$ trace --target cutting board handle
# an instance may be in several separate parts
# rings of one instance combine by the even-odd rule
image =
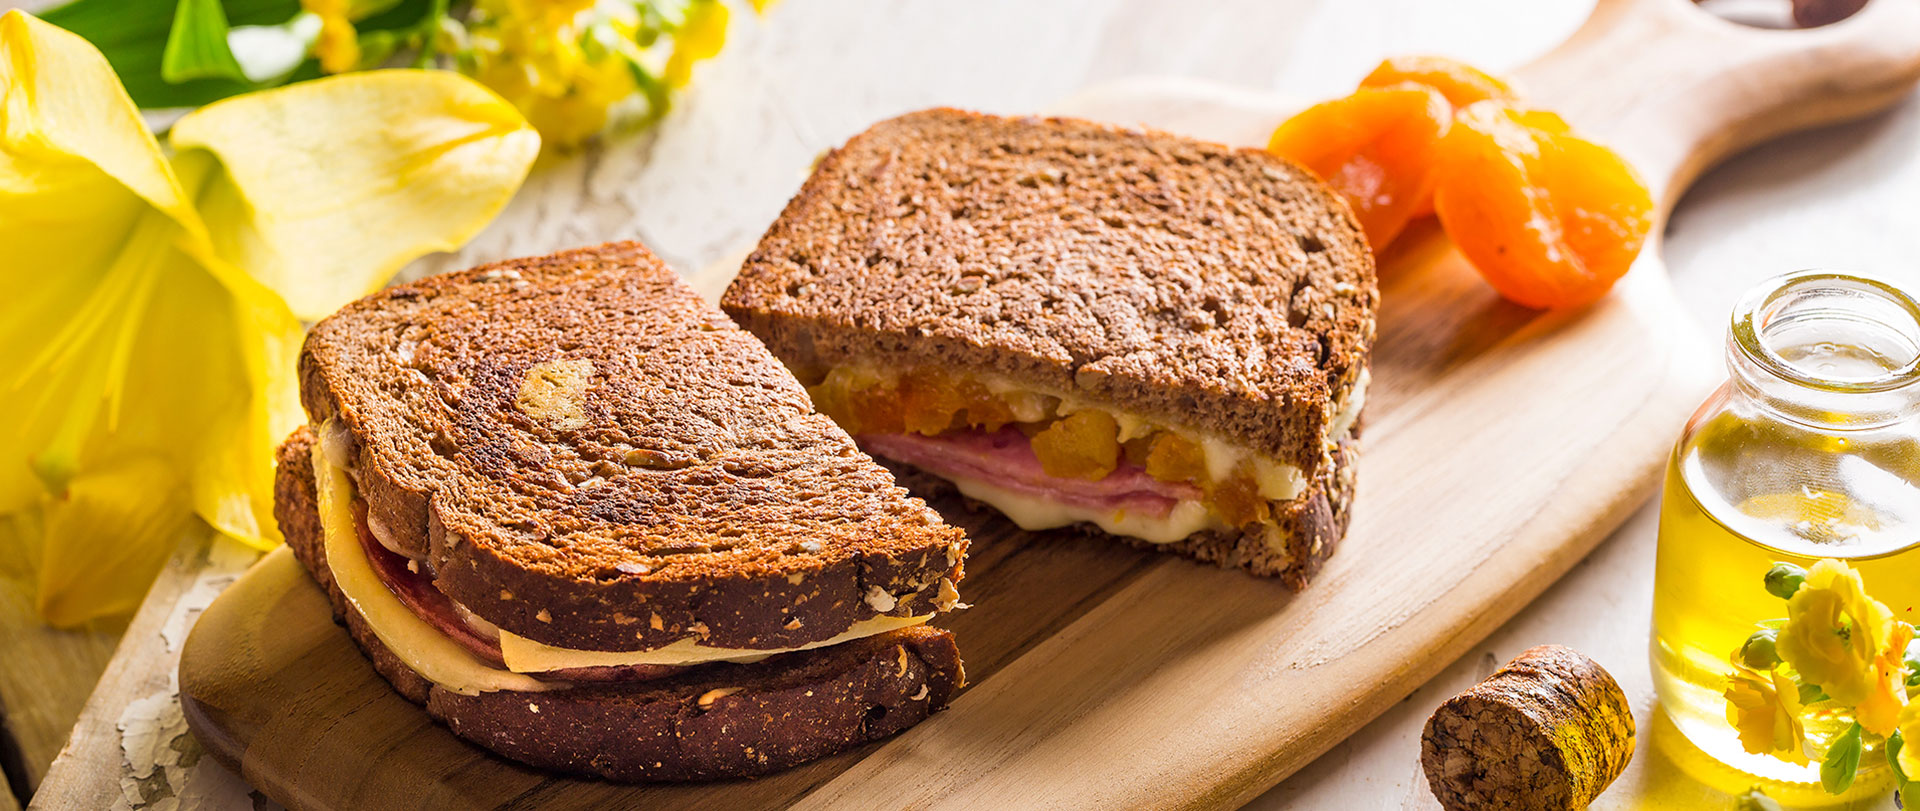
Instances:
[[[1857,14],[1834,25],[1804,30],[1764,30],[1724,20],[1684,0],[1600,0],[1588,20],[1563,45],[1516,71],[1529,95],[1622,152],[1643,171],[1665,213],[1698,173],[1735,151],[1785,133],[1859,117],[1892,105],[1920,82],[1920,3],[1913,0],[1872,0]]]

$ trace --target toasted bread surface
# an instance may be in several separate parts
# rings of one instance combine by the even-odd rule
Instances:
[[[928,613],[960,577],[966,537],[902,489],[808,401],[806,393],[766,349],[687,288],[670,269],[637,243],[616,243],[541,257],[506,261],[388,289],[349,305],[313,327],[299,359],[303,402],[315,426],[337,420],[351,440],[345,454],[377,535],[428,560],[440,590],[504,631],[574,649],[639,650],[694,636],[717,648],[784,648],[827,639],[872,616]]]
[[[1333,405],[1353,385],[1366,363],[1374,335],[1378,294],[1371,251],[1350,212],[1338,196],[1304,170],[1267,153],[1069,119],[1008,118],[938,108],[880,122],[825,157],[763,238],[723,297],[723,309],[798,370],[862,363],[976,370],[1044,390],[1071,393],[1174,424],[1209,430],[1317,474]]]
[[[336,621],[343,623],[377,670],[394,688],[463,738],[511,758],[545,768],[624,781],[712,779],[756,775],[782,769],[901,731],[946,705],[965,680],[951,633],[923,625],[814,650],[775,656],[753,664],[710,664],[653,681],[588,685],[540,693],[501,691],[469,696],[445,691],[410,669],[383,644],[334,583],[326,561],[309,458],[315,435],[303,427],[279,447],[274,511],[293,554],[328,595]]]

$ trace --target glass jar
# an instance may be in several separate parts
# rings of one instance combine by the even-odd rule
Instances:
[[[1664,486],[1659,529],[1651,652],[1653,676],[1662,708],[1693,744],[1726,766],[1790,789],[1820,782],[1819,765],[1831,742],[1852,727],[1853,717],[1816,703],[1802,711],[1809,765],[1746,751],[1729,716],[1727,694],[1738,654],[1750,636],[1787,616],[1787,602],[1764,586],[1766,574],[1777,562],[1810,568],[1820,559],[1840,559],[1862,574],[1867,594],[1889,606],[1895,619],[1914,624],[1920,604],[1920,304],[1900,289],[1875,280],[1810,270],[1776,278],[1747,293],[1733,314],[1726,352],[1730,378],[1690,419],[1672,454]],[[1877,736],[1867,736],[1860,776],[1848,796],[1886,790],[1889,769]]]

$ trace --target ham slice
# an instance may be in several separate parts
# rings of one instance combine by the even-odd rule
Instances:
[[[1012,427],[993,432],[961,431],[930,437],[918,434],[865,434],[854,437],[859,444],[871,452],[946,478],[972,479],[1032,497],[1078,507],[1125,512],[1162,519],[1181,501],[1203,499],[1202,489],[1190,483],[1161,481],[1148,474],[1142,466],[1123,460],[1112,473],[1096,481],[1047,475],[1033,451],[1028,437]]]
[[[354,505],[357,533],[376,574],[403,605],[481,659],[497,667],[505,667],[497,638],[484,635],[462,618],[453,601],[432,585],[431,578],[408,567],[408,559],[390,550],[375,538],[368,526],[364,501],[356,499]],[[575,668],[532,674],[537,678],[575,682],[637,681],[665,677],[686,668],[660,665],[616,666]]]

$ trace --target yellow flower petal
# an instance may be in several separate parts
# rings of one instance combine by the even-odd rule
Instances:
[[[0,361],[0,449],[0,511],[19,509],[37,501],[45,477],[58,482],[71,474],[75,431],[59,436],[67,453],[28,457],[64,426],[87,423],[102,398],[76,396],[81,389],[104,390],[104,363],[99,369],[70,369],[54,381],[27,390],[21,376],[29,369],[72,364],[113,325],[110,321],[55,319],[91,300],[109,307],[127,288],[110,291],[57,283],[77,268],[104,268],[125,247],[118,238],[101,238],[102,234],[126,234],[150,211],[158,210],[192,233],[201,233],[201,226],[156,143],[103,57],[87,41],[16,10],[0,16],[0,278],[8,282],[7,318],[0,318],[0,345],[9,348]]]
[[[57,496],[69,486],[67,480],[132,453],[168,459],[187,480],[186,502],[219,530],[261,547],[278,541],[271,523],[271,444],[301,421],[293,369],[301,333],[300,323],[269,290],[215,259],[187,247],[179,225],[149,209],[105,266],[19,278],[20,300],[0,300],[0,321],[42,328],[43,334],[22,336],[24,352],[0,358],[0,380],[16,381],[15,396],[0,399],[0,421],[23,428],[18,447],[30,456],[49,492]],[[43,474],[50,468],[66,473],[57,480]],[[62,343],[47,341],[54,334],[72,336]]]
[[[49,498],[44,513],[46,546],[36,596],[38,610],[51,625],[70,628],[97,618],[131,613],[187,527],[190,518],[181,481],[168,461],[153,456],[134,456],[99,467],[75,478],[63,498]]]
[[[5,158],[17,169],[52,164],[69,171],[77,165],[59,160],[68,156],[93,166],[186,227],[197,228],[196,217],[170,172],[159,147],[104,57],[85,39],[15,9],[0,16],[0,86]]]
[[[1902,706],[1907,703],[1905,652],[1913,637],[1914,629],[1905,622],[1893,622],[1893,632],[1886,640],[1874,662],[1868,693],[1855,709],[1855,717],[1865,730],[1876,735],[1887,736],[1896,730]]]
[[[216,157],[224,171],[211,178],[197,199],[217,254],[278,292],[302,318],[315,319],[383,285],[402,265],[427,252],[455,249],[480,231],[514,194],[538,152],[539,138],[514,108],[474,81],[445,71],[388,70],[349,74],[236,97],[206,107],[176,122],[170,138],[185,162],[199,149]]]
[[[1788,602],[1789,618],[1778,637],[1777,649],[1782,659],[1793,666],[1805,683],[1817,684],[1841,705],[1858,705],[1870,695],[1874,678],[1874,662],[1894,631],[1891,612],[1882,604],[1867,595],[1859,574],[1845,563],[1834,560],[1820,560],[1809,572],[1806,581]]]
[[[260,546],[278,540],[270,519],[272,442],[299,419],[291,368],[301,331],[298,320],[273,293],[215,256],[200,214],[189,204],[207,172],[180,183],[102,57],[86,42],[16,13],[0,19],[0,97],[5,98],[5,128],[0,133],[0,273],[9,293],[0,304],[0,423],[0,511],[6,511],[9,546],[36,548],[40,603],[49,618],[64,624],[130,607],[146,589],[147,580],[195,509],[218,528]]]
[[[1797,688],[1777,670],[1764,674],[1742,666],[1736,666],[1724,695],[1728,702],[1727,719],[1736,729],[1744,750],[1752,754],[1770,754],[1782,760],[1803,765],[1810,762],[1803,745],[1805,734]]]
[[[669,85],[677,87],[684,86],[690,81],[692,66],[695,62],[716,56],[724,45],[729,15],[726,6],[716,0],[697,0],[688,9],[682,25],[674,32],[671,53],[664,70],[664,77]]]

